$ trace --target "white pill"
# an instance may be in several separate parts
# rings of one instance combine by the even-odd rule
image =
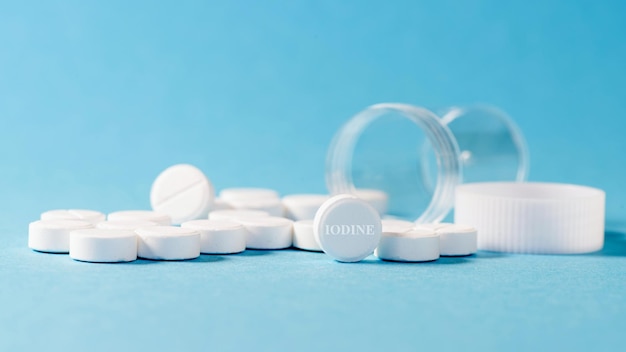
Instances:
[[[134,231],[138,236],[138,257],[147,259],[158,260],[183,260],[197,258],[200,254],[200,233],[192,229],[170,226],[154,226],[141,228]]]
[[[275,190],[263,188],[226,188],[219,193],[219,197],[224,201],[229,202],[235,200],[248,199],[279,198],[279,194]]]
[[[315,239],[313,228],[313,220],[300,220],[293,223],[293,247],[301,249],[311,251],[317,251],[321,252],[322,250],[319,245]]]
[[[144,220],[120,220],[116,221],[104,221],[98,223],[94,226],[99,229],[114,230],[134,230],[141,227],[158,226],[159,224],[155,222]]]
[[[257,210],[217,210],[209,213],[209,220],[231,220],[236,221],[240,219],[249,218],[268,217],[270,216],[268,212]]]
[[[152,185],[150,196],[150,200],[153,210],[169,215],[172,219],[172,223],[176,224],[195,219],[205,218],[212,206],[214,197],[214,191],[213,186],[201,170],[189,164],[179,164],[170,167],[161,172],[155,180]]]
[[[70,237],[70,232],[76,230],[93,228],[93,224],[89,222],[81,220],[66,220],[61,219],[57,220],[41,220],[33,222],[29,224],[29,232],[28,245],[31,249],[42,252],[57,253],[69,253]]]
[[[108,214],[108,220],[111,221],[137,221],[137,220],[154,222],[160,225],[171,225],[172,222],[170,216],[166,214],[153,211],[143,210],[128,210],[126,211],[119,211]]]
[[[293,237],[292,235],[293,229],[292,221],[286,218],[274,217],[250,217],[237,220],[243,225],[247,232],[246,243],[246,247],[250,249],[283,249],[291,246]]]
[[[374,189],[367,189],[359,188],[354,191],[354,194],[359,198],[367,202],[379,212],[379,214],[384,214],[387,212],[388,200],[388,196],[386,192],[380,190]]]
[[[243,225],[233,221],[223,220],[193,220],[181,224],[181,228],[186,228],[198,231],[201,237],[201,253],[210,254],[229,254],[243,252],[246,248],[246,239],[247,233]]]
[[[211,207],[211,211],[224,210],[234,209],[229,205],[229,204],[220,198],[218,197],[216,197]]]
[[[412,230],[415,228],[415,224],[412,222],[403,220],[395,219],[382,219],[382,232],[385,233],[385,232],[398,233],[407,232]]]
[[[380,243],[376,251],[376,256],[381,259],[390,261],[413,262],[420,262],[437,260],[440,256],[439,247],[439,235],[432,230],[416,229],[407,232],[399,233],[390,233],[392,232],[383,233]]]
[[[93,223],[94,224],[105,220],[105,214],[98,211],[91,210],[77,209],[70,209],[68,210],[52,210],[42,213],[40,219],[43,220],[81,220]]]
[[[329,199],[329,195],[313,194],[296,194],[283,197],[282,200],[286,213],[286,217],[295,220],[304,220],[313,219],[318,209],[325,201]]]
[[[437,230],[450,225],[451,224],[445,223],[419,223],[421,224],[416,224],[416,228],[421,229],[436,231],[438,231]]]
[[[80,261],[109,263],[114,262],[128,262],[136,260],[137,256],[137,236],[133,230],[90,229],[72,231],[70,235],[69,256],[73,259]]]
[[[442,256],[467,256],[476,253],[477,249],[477,231],[474,227],[470,226],[454,224],[442,224],[445,225],[435,231],[440,235],[440,252]]]
[[[271,216],[282,217],[284,214],[284,210],[282,202],[277,198],[257,198],[255,199],[241,199],[228,201],[227,204],[231,206],[233,209],[250,210],[258,210],[266,212]]]
[[[378,245],[381,235],[382,225],[378,211],[366,202],[352,195],[343,194],[332,197],[323,204],[316,214],[314,221],[314,229],[315,237],[322,250],[337,261],[346,262],[357,262],[370,255]]]

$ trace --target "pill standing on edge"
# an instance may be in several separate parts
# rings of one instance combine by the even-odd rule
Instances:
[[[293,222],[293,247],[304,250],[321,252],[322,250],[319,245],[315,239],[313,228],[313,220],[301,220]]]
[[[258,198],[254,199],[238,199],[225,202],[232,208],[236,210],[258,210],[267,212],[270,216],[274,216],[281,217],[284,215],[284,208],[282,202],[277,198]]]
[[[329,198],[317,211],[314,221],[314,232],[316,240],[324,252],[336,260],[342,262],[358,262],[371,254],[378,245],[381,235],[382,225],[379,213],[368,203],[353,195],[343,194]]]
[[[289,219],[278,217],[249,217],[236,220],[243,225],[247,232],[246,241],[246,248],[253,249],[264,249],[268,250],[277,249],[283,249],[291,247],[293,239],[293,222]]]
[[[200,254],[200,233],[192,229],[170,226],[154,226],[150,227],[136,228],[135,232],[138,236],[138,241],[137,254],[140,258],[156,260],[184,260],[197,258]]]
[[[312,220],[320,206],[327,200],[329,199],[329,195],[315,194],[295,194],[284,196],[282,200],[286,213],[286,217],[295,221],[302,220]]]
[[[222,190],[219,194],[219,198],[227,202],[237,200],[248,199],[279,198],[278,192],[274,190],[265,188],[227,188]]]
[[[201,170],[189,164],[177,164],[166,169],[159,174],[152,185],[150,195],[150,200],[153,210],[169,215],[172,219],[172,223],[177,224],[187,221],[206,217],[213,203],[214,195],[213,187],[211,183]]]
[[[194,220],[183,223],[181,227],[199,231],[201,238],[201,253],[208,254],[227,254],[240,253],[246,249],[246,239],[247,233],[243,225],[237,222],[225,220],[208,220]]]
[[[128,262],[136,260],[137,256],[137,236],[133,230],[123,230],[101,229],[91,229],[75,230],[70,233],[69,256],[73,259],[86,262],[110,263],[117,262]]]
[[[171,220],[170,216],[166,214],[153,211],[143,210],[127,210],[123,211],[119,211],[108,214],[107,220],[112,221],[119,221],[140,220],[149,221],[157,223],[160,225],[171,225]]]
[[[440,255],[439,246],[439,235],[435,232],[431,230],[421,229],[415,229],[410,231],[399,233],[387,232],[383,233],[379,246],[376,250],[375,255],[382,260],[408,262],[418,262],[433,261],[438,259]]]
[[[242,210],[244,209],[236,210],[230,210],[218,210],[210,212],[208,218],[211,220],[236,220],[244,218],[270,217],[269,213],[265,211],[255,210]]]
[[[40,219],[43,220],[81,220],[93,223],[97,223],[105,220],[105,214],[98,211],[81,209],[59,209],[55,210],[52,210],[42,213]]]
[[[64,220],[41,220],[35,221],[29,224],[29,230],[28,245],[31,249],[42,252],[57,253],[69,253],[70,239],[70,232],[76,230],[93,228],[94,225],[90,222],[79,220]]]

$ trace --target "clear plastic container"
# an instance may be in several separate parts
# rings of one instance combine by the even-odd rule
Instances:
[[[529,159],[526,143],[517,125],[502,111],[489,106],[455,107],[448,109],[441,117],[426,109],[411,105],[395,103],[384,103],[370,106],[350,119],[336,134],[327,154],[326,181],[330,194],[350,193],[357,194],[363,189],[372,189],[385,192],[387,196],[386,214],[395,217],[413,220],[419,223],[429,223],[442,221],[453,207],[455,186],[463,182],[504,181],[524,181],[528,175]]]

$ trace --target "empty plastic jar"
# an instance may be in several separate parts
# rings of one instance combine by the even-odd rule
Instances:
[[[370,106],[350,119],[336,134],[327,153],[326,181],[330,194],[350,193],[357,194],[357,189],[376,189],[388,194],[387,214],[421,223],[437,222],[443,220],[453,207],[455,188],[459,183],[493,181],[524,181],[528,175],[529,161],[526,143],[517,125],[503,112],[493,107],[477,106],[449,109],[440,117],[427,109],[411,105],[395,103],[384,103]]]

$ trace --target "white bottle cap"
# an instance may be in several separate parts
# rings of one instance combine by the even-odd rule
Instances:
[[[357,262],[372,254],[380,240],[382,228],[381,220],[378,211],[365,201],[351,195],[343,194],[332,197],[323,204],[317,212],[314,221],[314,229],[315,237],[323,251],[338,261],[345,262]]]
[[[474,226],[478,231],[478,249],[505,252],[561,254],[593,252],[602,249],[604,240],[605,194],[602,190],[588,187],[568,184],[495,182],[467,184],[457,187],[455,206],[455,222]]]

